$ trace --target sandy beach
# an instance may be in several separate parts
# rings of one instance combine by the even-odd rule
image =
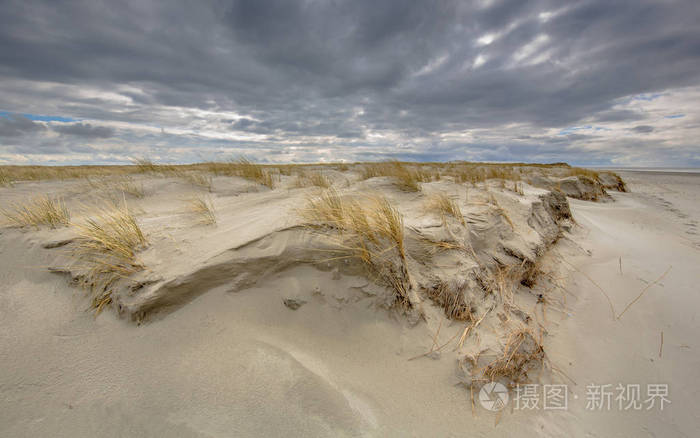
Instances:
[[[70,233],[65,229],[32,231],[4,228],[0,237],[1,279],[0,432],[3,436],[499,436],[696,436],[700,422],[694,399],[700,390],[700,373],[697,268],[699,260],[700,174],[620,172],[630,193],[609,192],[613,202],[594,202],[568,198],[575,223],[547,251],[544,262],[562,281],[557,300],[547,307],[531,296],[532,314],[545,334],[542,343],[552,367],[532,381],[567,385],[568,405],[566,410],[516,409],[512,399],[504,411],[492,412],[471,403],[471,393],[461,382],[452,345],[430,355],[422,356],[458,336],[465,324],[445,319],[428,299],[425,321],[416,321],[376,305],[381,289],[356,272],[340,272],[307,263],[289,263],[246,280],[238,276],[219,279],[217,269],[187,278],[194,265],[274,229],[285,230],[290,224],[288,215],[274,213],[295,207],[302,195],[279,190],[248,193],[250,184],[214,180],[219,222],[216,228],[194,227],[172,212],[174,199],[184,199],[194,189],[157,180],[158,203],[147,197],[134,203],[143,209],[140,221],[153,242],[141,257],[162,274],[180,280],[170,291],[193,279],[202,282],[176,302],[158,301],[166,310],[141,319],[106,308],[96,318],[83,291],[47,268],[56,264],[56,250],[41,247]],[[615,388],[620,384],[640,384],[643,403],[647,384],[667,384],[669,404],[639,409],[618,409]],[[75,190],[74,202],[86,193],[70,183],[27,182],[1,192],[4,201],[53,186],[58,191]],[[587,406],[591,384],[609,384],[613,392],[610,408],[598,409]],[[279,244],[278,257],[292,238],[279,233],[275,239],[245,250],[248,258]],[[499,328],[486,323],[478,328],[477,342],[486,342]],[[284,303],[289,299],[301,302],[295,311]],[[226,222],[227,201],[235,218]]]
[[[700,1],[496,0],[418,2],[343,0],[208,0],[193,2],[154,0],[0,0],[0,438],[165,437],[457,437],[696,438],[700,433],[700,28]]]

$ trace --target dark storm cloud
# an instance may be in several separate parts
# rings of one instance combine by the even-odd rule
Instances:
[[[88,123],[76,123],[74,124],[68,124],[55,126],[53,129],[62,134],[88,138],[108,138],[113,136],[115,131],[113,128],[98,126],[93,126]]]
[[[637,133],[641,133],[643,134],[650,133],[654,131],[654,127],[649,125],[640,125],[633,127],[632,130]]]
[[[595,115],[592,119],[596,122],[611,122],[630,121],[634,121],[643,119],[644,115],[638,112],[626,109],[622,110],[616,110],[611,110],[603,111]]]
[[[360,0],[326,1],[257,0],[180,2],[138,0],[101,2],[83,1],[16,1],[0,1],[0,80],[55,83],[105,91],[105,96],[87,96],[64,89],[26,86],[23,91],[0,92],[0,109],[37,113],[48,101],[68,116],[94,120],[161,126],[173,123],[162,108],[233,112],[246,116],[222,123],[220,117],[204,120],[222,131],[274,136],[274,140],[319,137],[309,142],[324,147],[327,136],[335,138],[361,154],[367,152],[356,142],[372,132],[425,141],[414,156],[456,157],[474,144],[450,145],[433,139],[444,132],[496,128],[511,124],[526,124],[534,129],[570,126],[583,119],[605,122],[634,122],[647,117],[636,110],[613,108],[625,97],[700,84],[700,9],[696,0],[663,1],[641,0],[637,1],[583,0],[574,2],[497,0],[482,5],[460,1],[417,2]],[[53,127],[54,131],[86,139],[105,139],[119,134],[110,128],[77,124]],[[0,136],[18,136],[38,125],[32,121],[0,118]],[[543,144],[590,141],[579,135],[541,138]],[[522,159],[515,150],[502,145],[500,159]],[[128,103],[109,97],[116,90]],[[646,134],[651,132],[632,128],[633,133]],[[386,143],[381,148],[399,147]]]
[[[34,121],[22,115],[14,114],[15,115],[0,116],[0,138],[5,137],[18,137],[42,131],[46,129],[44,125]]]

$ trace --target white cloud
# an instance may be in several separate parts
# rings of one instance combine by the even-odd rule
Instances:
[[[419,70],[414,74],[417,76],[426,75],[436,70],[446,62],[448,58],[448,54],[443,54],[431,60]]]
[[[473,68],[476,69],[478,68],[485,63],[487,59],[484,55],[480,54],[475,58],[473,65]]]
[[[489,33],[489,34],[482,35],[482,36],[478,38],[476,42],[476,46],[482,47],[483,46],[487,46],[491,44],[497,38],[496,34]]]
[[[516,63],[521,62],[534,55],[539,55],[543,47],[550,41],[550,37],[546,34],[540,34],[534,39],[528,43],[524,45],[518,50],[513,54],[513,58]]]

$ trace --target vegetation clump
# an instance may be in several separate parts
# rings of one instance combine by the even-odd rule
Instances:
[[[77,262],[77,267],[81,274],[77,276],[80,284],[93,293],[93,307],[99,311],[106,305],[111,303],[113,287],[118,280],[125,278],[143,269],[143,266],[137,257],[137,251],[145,247],[149,243],[125,202],[122,206],[113,205],[100,208],[82,223],[73,224],[79,234],[72,252]]]
[[[332,185],[330,179],[319,172],[303,172],[297,176],[296,186],[301,188],[314,186],[324,188],[328,188]]]
[[[42,225],[46,225],[53,229],[62,226],[67,226],[70,222],[70,214],[63,201],[58,198],[52,198],[47,195],[42,195],[23,203],[15,203],[11,205],[9,209],[0,209],[0,214],[2,214],[10,225],[20,227],[31,226],[38,228]]]
[[[214,205],[210,198],[196,197],[190,200],[188,204],[188,211],[193,214],[198,218],[199,223],[206,225],[213,225],[217,222]]]
[[[459,206],[456,202],[443,193],[438,193],[431,196],[426,203],[426,209],[439,213],[445,223],[447,217],[451,217],[455,219],[464,226],[466,226],[466,222]]]
[[[404,227],[402,214],[383,196],[369,196],[362,199],[344,197],[331,187],[319,196],[308,200],[306,207],[300,210],[300,215],[311,229],[326,229],[332,236],[337,256],[332,259],[354,258],[361,261],[368,270],[381,282],[391,287],[395,293],[395,303],[405,308],[411,308],[411,303],[409,297],[410,281],[406,263],[406,252],[404,242]]]
[[[260,165],[252,162],[245,157],[241,157],[232,163],[233,171],[236,175],[261,184],[271,189],[273,189],[275,185],[273,175],[270,171],[265,169]]]

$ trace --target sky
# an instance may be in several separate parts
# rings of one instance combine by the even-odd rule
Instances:
[[[0,164],[118,164],[145,157],[163,163],[219,161],[242,156],[268,163],[399,160],[414,161],[471,161],[568,162],[579,166],[700,167],[700,0],[598,0],[564,1],[485,0],[477,1],[322,0],[72,1],[0,0]]]

